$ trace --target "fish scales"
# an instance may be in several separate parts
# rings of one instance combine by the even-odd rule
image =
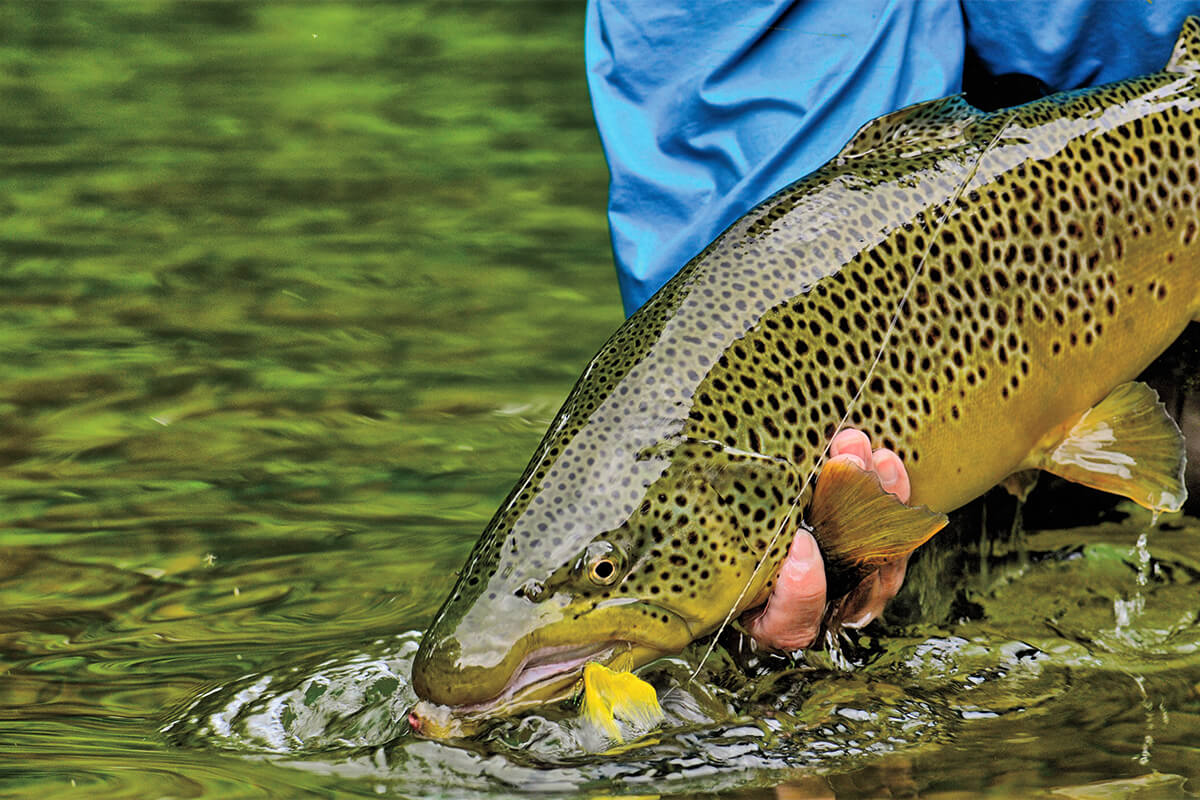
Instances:
[[[833,161],[757,205],[691,261],[603,345],[571,392],[524,474],[486,529],[422,644],[412,676],[419,695],[432,703],[485,708],[536,693],[510,680],[541,665],[597,657],[596,643],[621,642],[641,664],[714,629],[731,610],[762,602],[796,529],[829,440],[843,420],[901,456],[910,473],[914,502],[938,511],[954,509],[1023,467],[1046,435],[1070,425],[1118,384],[1134,377],[1200,313],[1200,90],[1196,76],[1200,24],[1190,18],[1167,71],[984,114],[957,97],[920,104],[867,124]],[[538,683],[543,696],[570,681]]]
[[[995,484],[995,474],[1013,470],[1045,432],[1063,421],[1063,409],[1084,410],[1099,401],[1113,385],[1133,377],[1180,333],[1196,307],[1197,169],[1197,101],[1179,102],[1178,88],[1194,91],[1194,80],[1165,74],[975,117],[960,146],[932,155],[941,193],[979,161],[957,202],[924,204],[909,189],[900,200],[874,193],[859,204],[836,198],[835,229],[814,230],[806,219],[789,238],[787,220],[803,194],[802,215],[826,216],[806,185],[785,190],[728,232],[732,247],[802,278],[776,284],[788,299],[756,317],[748,335],[726,347],[697,391],[687,435],[789,458],[804,471],[818,467],[827,440],[843,417],[901,456],[912,477],[913,503],[952,510]],[[695,265],[721,313],[756,268],[730,278],[723,260]],[[924,181],[911,157],[881,168],[894,179]],[[835,270],[822,273],[826,250],[838,255],[847,245],[866,244]],[[988,429],[989,452],[967,451],[958,443]],[[885,344],[884,336],[909,283],[909,298]],[[812,178],[836,183],[838,168]],[[880,220],[883,204],[900,213]]]

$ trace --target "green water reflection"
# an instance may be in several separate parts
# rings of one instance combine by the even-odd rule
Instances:
[[[409,740],[398,723],[413,646],[484,523],[508,490],[581,367],[621,318],[603,214],[606,172],[593,129],[581,67],[582,6],[564,3],[180,3],[10,2],[0,7],[0,205],[0,794],[84,797],[507,794],[532,790],[557,794],[720,792],[731,798],[832,790],[842,796],[991,790],[1000,795],[1159,772],[1195,780],[1200,756],[1200,632],[1195,615],[1200,563],[1194,528],[1153,533],[1149,547],[1161,569],[1140,585],[1135,543],[1146,519],[1088,534],[1039,534],[1028,548],[1045,558],[980,556],[969,581],[939,595],[933,578],[912,583],[909,616],[899,613],[888,636],[861,641],[863,668],[846,675],[817,658],[755,682],[711,672],[712,687],[679,687],[686,661],[666,663],[656,679],[677,689],[670,709],[679,731],[623,756],[588,756],[562,721],[537,718],[500,730],[471,750]]]

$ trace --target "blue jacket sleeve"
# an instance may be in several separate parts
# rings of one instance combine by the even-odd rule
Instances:
[[[1145,0],[1057,0],[1035,3],[994,0],[963,0],[968,43],[992,74],[1021,73],[1036,77],[1056,92],[1116,81],[1161,70],[1165,65],[1185,18],[1200,13],[1200,0],[1175,0],[1150,3]]]
[[[961,91],[963,59],[969,45],[992,74],[1023,73],[1039,78],[1054,90],[1080,87],[1154,71],[1163,66],[1185,15],[1200,13],[1200,0],[1148,4],[1143,0],[1050,0],[1038,3],[975,0],[856,0],[850,3],[779,0],[713,0],[705,4],[683,1],[589,0],[585,44],[589,89],[611,176],[608,216],[625,310],[630,314],[692,257],[754,204],[830,159],[864,122],[905,105]]]
[[[685,1],[591,0],[588,9],[585,50],[593,108],[611,174],[609,216],[613,246],[625,309],[631,313],[716,235],[757,202],[831,158],[864,121],[905,105],[955,92],[961,87],[964,27],[957,1],[857,0],[850,4],[736,0]]]

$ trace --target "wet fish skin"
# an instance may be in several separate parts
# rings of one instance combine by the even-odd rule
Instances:
[[[956,97],[919,104],[868,123],[833,161],[756,206],[694,259],[605,343],[572,390],[525,472],[487,527],[421,644],[412,683],[425,704],[450,706],[473,720],[507,714],[568,692],[579,668],[554,676],[554,666],[629,651],[636,666],[676,650],[764,599],[811,496],[811,478],[824,464],[826,444],[843,419],[899,454],[910,472],[913,503],[940,512],[958,507],[1017,471],[1047,466],[1048,454],[1091,407],[1143,370],[1200,312],[1200,24],[1190,17],[1165,71],[985,114]],[[821,541],[827,561],[852,543]]]

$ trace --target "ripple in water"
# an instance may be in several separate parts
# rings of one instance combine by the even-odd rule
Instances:
[[[1150,549],[1144,536],[1133,546],[1104,543],[1060,548],[1054,533],[1039,537],[1053,548],[1015,566],[1019,581],[993,570],[986,589],[973,594],[977,617],[859,634],[844,652],[844,668],[826,653],[810,653],[797,660],[753,654],[732,630],[723,637],[693,682],[689,680],[708,645],[704,641],[641,672],[657,688],[667,717],[663,727],[607,751],[566,707],[502,721],[475,739],[451,744],[416,739],[407,726],[406,712],[415,699],[408,680],[421,633],[413,631],[372,643],[371,651],[303,668],[251,674],[201,695],[164,730],[174,742],[190,747],[218,749],[292,768],[362,782],[379,791],[459,797],[488,793],[534,792],[551,796],[590,791],[612,794],[707,792],[773,786],[816,774],[847,776],[881,764],[923,764],[923,771],[987,785],[978,761],[960,754],[993,751],[997,736],[1006,737],[1019,760],[1027,741],[1044,764],[1095,757],[1092,749],[1118,754],[1135,768],[1180,768],[1181,740],[1195,692],[1186,678],[1200,643],[1194,600],[1198,574],[1190,557]],[[1057,737],[1067,723],[1093,732],[1097,741]],[[1137,612],[1122,624],[1118,604],[1141,596]],[[1191,541],[1190,534],[1157,532],[1171,543]]]
[[[679,657],[664,659],[642,674],[657,687],[667,719],[661,729],[610,750],[566,708],[500,722],[479,738],[451,745],[414,738],[405,720],[408,708],[416,699],[407,681],[421,633],[412,630],[383,645],[384,653],[320,665],[313,673],[256,674],[203,695],[163,731],[180,745],[222,748],[302,769],[378,781],[380,786],[402,786],[407,793],[419,792],[422,786],[463,793],[505,790],[572,793],[580,790],[624,786],[631,790],[712,791],[747,785],[747,772],[774,784],[799,769],[830,768],[930,741],[951,729],[960,716],[943,701],[912,696],[901,686],[887,684],[864,673],[836,671],[827,665],[795,663],[778,670],[783,658],[766,665],[751,658],[739,667],[723,647],[707,660],[697,682],[687,682],[701,655],[699,646]]]

